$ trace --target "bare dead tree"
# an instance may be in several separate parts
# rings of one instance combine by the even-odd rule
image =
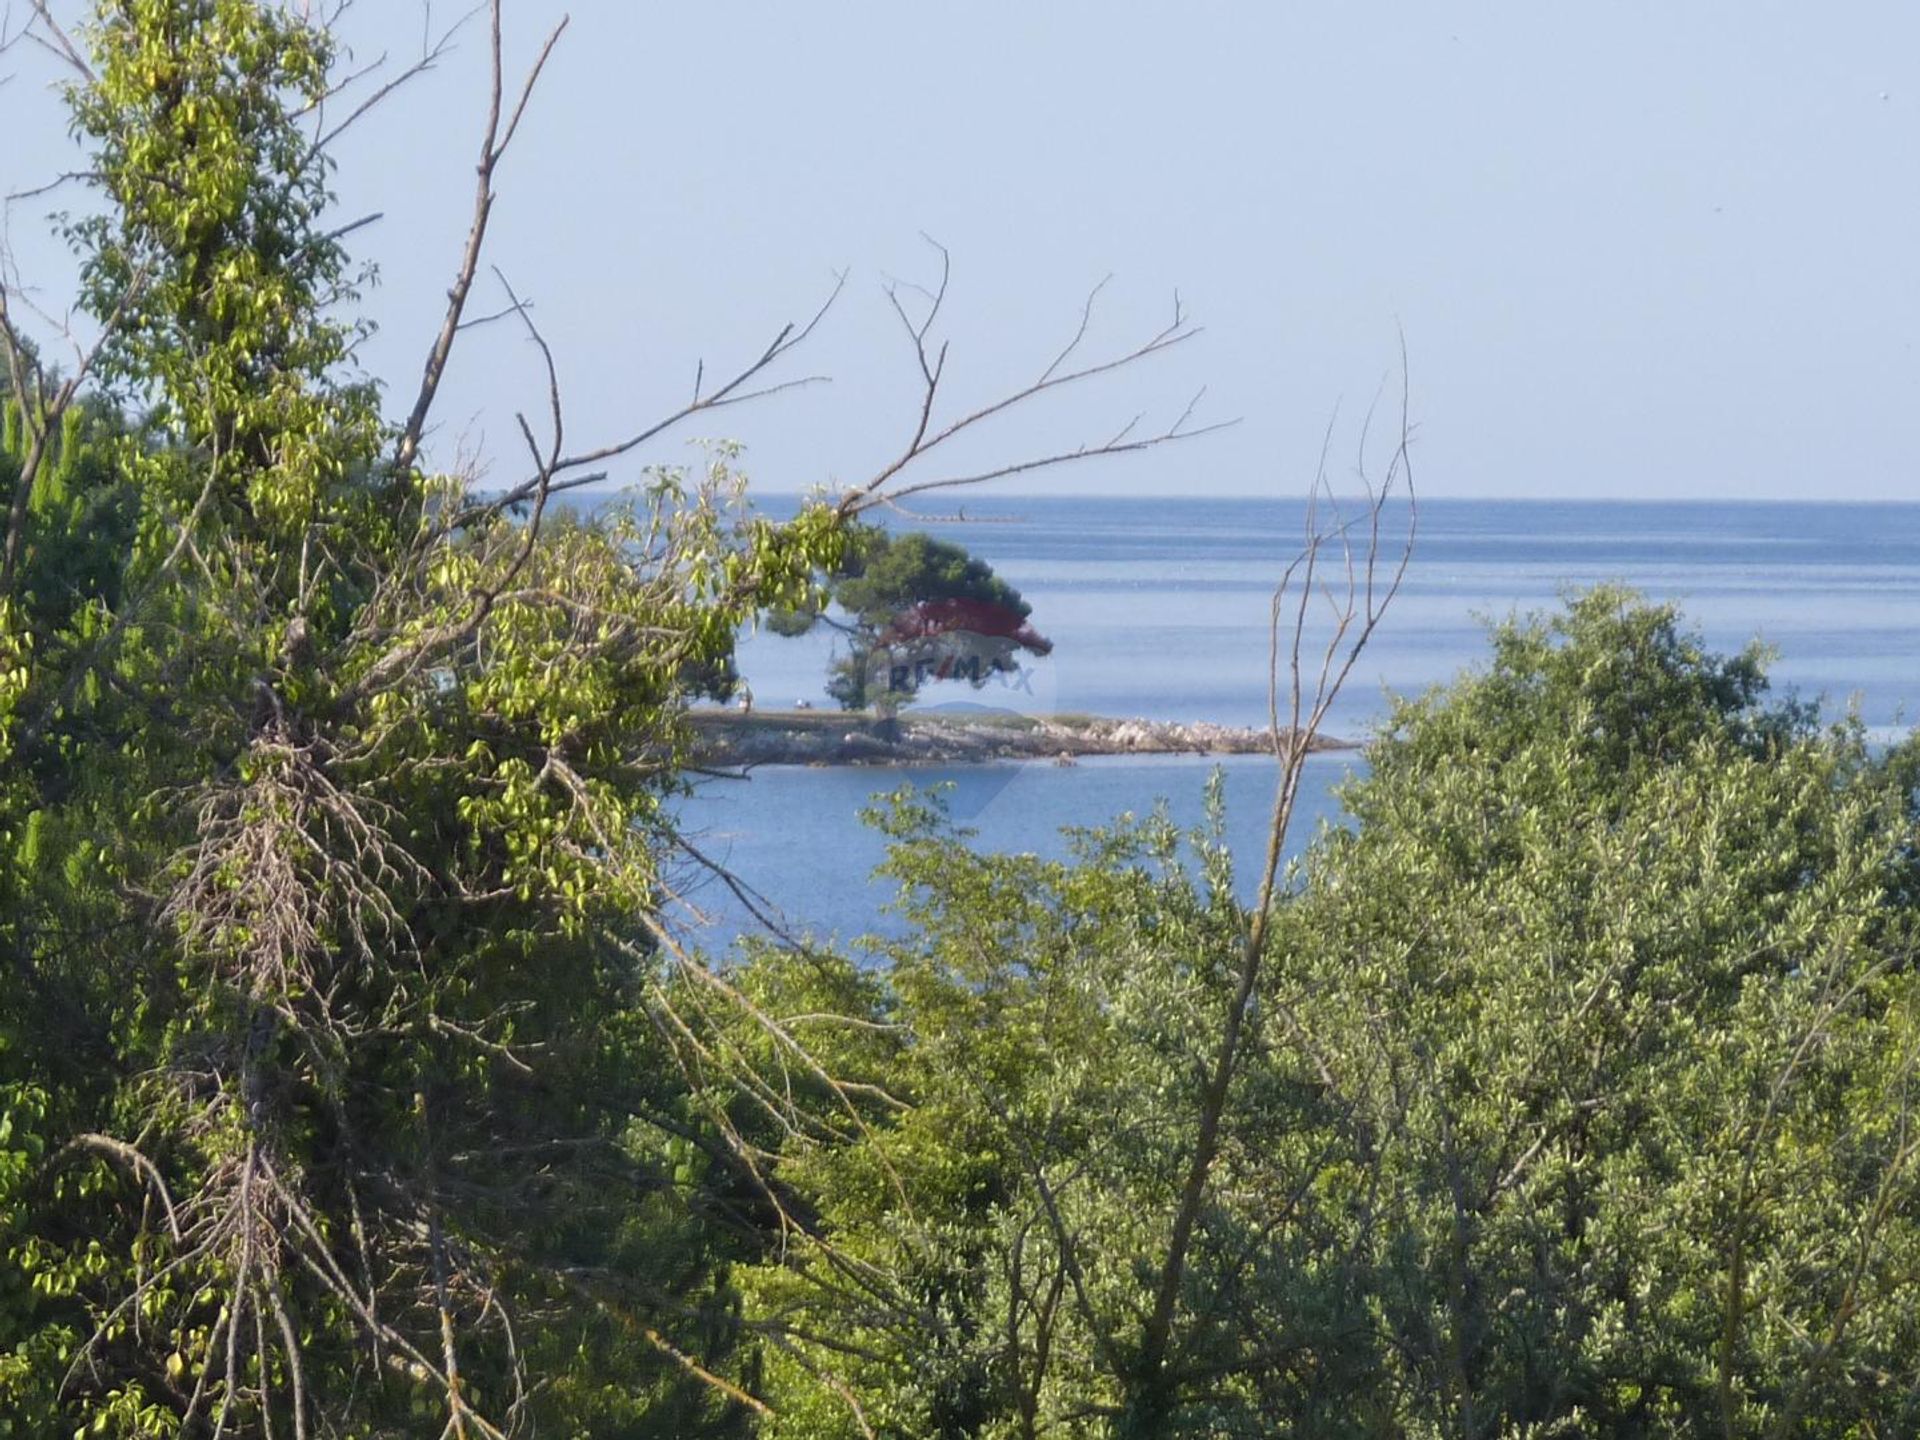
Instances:
[[[939,256],[939,278],[934,288],[889,285],[886,296],[909,342],[920,385],[920,399],[914,424],[903,447],[868,479],[845,490],[835,508],[848,518],[881,505],[892,505],[919,493],[973,486],[1025,473],[1137,453],[1231,427],[1233,421],[1193,425],[1204,389],[1167,426],[1142,434],[1137,414],[1106,438],[1087,442],[1068,450],[1010,460],[968,473],[920,477],[918,467],[952,441],[1053,392],[1128,368],[1196,338],[1202,330],[1188,319],[1176,292],[1168,324],[1138,343],[1101,357],[1083,358],[1082,354],[1106,280],[1097,283],[1085,298],[1077,326],[1065,344],[1033,380],[952,419],[936,419],[951,351],[949,341],[937,333],[951,282],[951,255],[938,241],[925,237]]]
[[[1238,1074],[1268,952],[1283,879],[1282,864],[1309,756],[1326,718],[1402,585],[1410,561],[1418,522],[1411,461],[1412,427],[1403,350],[1397,439],[1383,476],[1369,477],[1365,456],[1367,424],[1363,426],[1356,478],[1361,494],[1346,499],[1327,475],[1325,446],[1308,501],[1305,542],[1274,591],[1271,610],[1268,676],[1270,733],[1279,770],[1258,891],[1238,957],[1233,988],[1197,1100],[1185,1174],[1154,1283],[1136,1360],[1126,1369],[1128,1433],[1151,1434],[1167,1417],[1178,1378],[1167,1365],[1194,1239],[1219,1151],[1221,1127]],[[1287,725],[1281,726],[1281,686],[1285,676]]]
[[[492,0],[488,5],[489,100],[476,171],[476,188],[468,234],[448,297],[447,312],[430,348],[415,401],[400,430],[394,453],[394,468],[403,472],[413,466],[483,258],[495,198],[494,185],[497,169],[508,153],[541,75],[570,20],[566,16],[552,28],[513,96],[507,91],[502,40],[502,3]],[[371,98],[374,105],[393,91],[389,88]],[[350,124],[365,112],[365,106],[343,123]]]

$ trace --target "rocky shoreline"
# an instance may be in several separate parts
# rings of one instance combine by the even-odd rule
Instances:
[[[693,764],[711,768],[738,768],[765,765],[891,765],[944,764],[1008,760],[1047,760],[1065,764],[1087,756],[1178,754],[1217,755],[1271,752],[1274,740],[1267,729],[1075,715],[1038,717],[996,712],[921,712],[886,721],[862,714],[803,710],[747,713],[703,709],[689,714],[695,733]],[[1349,749],[1347,742],[1316,736],[1313,750]]]

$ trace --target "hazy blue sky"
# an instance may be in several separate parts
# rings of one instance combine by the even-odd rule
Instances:
[[[1422,483],[1434,495],[1920,498],[1920,5],[1898,3],[1276,4],[643,4],[581,0],[501,182],[494,257],[530,296],[562,360],[573,435],[598,439],[667,408],[689,387],[696,357],[718,368],[815,303],[838,268],[850,271],[848,293],[796,370],[828,370],[835,384],[699,427],[751,442],[750,469],[769,488],[860,478],[911,425],[911,375],[880,282],[932,274],[921,230],[952,250],[953,403],[989,396],[1037,368],[1071,329],[1086,287],[1112,272],[1097,340],[1119,344],[1162,323],[1177,288],[1206,335],[1127,381],[1006,425],[993,446],[1002,456],[1102,432],[1143,405],[1165,418],[1205,383],[1205,417],[1243,419],[1233,432],[1072,477],[1086,488],[1137,491],[1298,489],[1335,405],[1358,413],[1409,345]],[[414,380],[466,222],[484,55],[475,29],[451,62],[395,99],[341,151],[343,213],[386,212],[358,241],[383,270],[369,365],[404,391]],[[509,455],[513,409],[541,403],[526,346],[503,330],[478,335],[457,362],[437,444]],[[30,61],[0,95],[9,189],[60,167],[59,127]],[[349,27],[360,55],[418,46],[419,10],[402,0],[360,0]],[[47,201],[14,205],[9,228],[23,267],[55,274],[33,232]],[[524,58],[560,6],[509,0],[513,50]]]

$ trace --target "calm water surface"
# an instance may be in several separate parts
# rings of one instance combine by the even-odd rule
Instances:
[[[1567,588],[1622,580],[1657,598],[1677,601],[1716,648],[1735,649],[1757,639],[1776,649],[1775,685],[1824,699],[1832,713],[1853,705],[1878,735],[1901,734],[1920,702],[1920,505],[1433,501],[1422,504],[1414,558],[1403,590],[1328,723],[1331,732],[1361,739],[1384,712],[1387,692],[1418,693],[1485,659],[1484,617],[1550,607]],[[1009,498],[969,500],[975,523],[924,526],[981,554],[1034,605],[1033,623],[1056,643],[1015,688],[955,689],[955,699],[1017,709],[1259,724],[1266,718],[1266,624],[1273,584],[1299,542],[1303,507],[1294,500]],[[711,782],[683,806],[684,820],[800,927],[847,936],[884,924],[885,889],[865,879],[883,847],[856,819],[870,793],[901,783],[952,783],[955,814],[990,848],[1059,853],[1059,826],[1097,824],[1165,797],[1177,818],[1198,820],[1209,762],[1180,757],[933,770],[765,769],[746,782]],[[741,664],[763,706],[808,699],[821,706],[830,643],[756,635],[742,645]],[[1257,863],[1271,787],[1271,763],[1247,756],[1225,762],[1229,835],[1249,872]],[[1338,815],[1330,791],[1347,762],[1316,758],[1302,825]],[[714,939],[737,932],[743,915],[707,885],[697,898],[714,916]]]

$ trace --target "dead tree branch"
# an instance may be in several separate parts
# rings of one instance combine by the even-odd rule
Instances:
[[[1377,485],[1361,472],[1362,498],[1346,512],[1325,471],[1325,449],[1309,498],[1305,542],[1274,592],[1270,633],[1269,691],[1273,746],[1280,767],[1258,893],[1238,959],[1235,984],[1198,1100],[1191,1151],[1129,1386],[1130,1410],[1149,1427],[1163,1420],[1172,1401],[1167,1361],[1192,1245],[1219,1150],[1221,1130],[1267,954],[1285,848],[1313,740],[1406,577],[1417,526],[1410,448],[1412,434],[1404,344],[1398,441],[1386,472]],[[1291,724],[1283,732],[1278,723],[1279,648],[1283,621],[1290,625],[1289,659]],[[1310,640],[1317,602],[1327,605],[1327,636],[1314,667]],[[1396,547],[1386,529],[1390,507],[1405,497],[1404,539]],[[1336,557],[1339,568],[1330,583],[1324,572]]]
[[[972,473],[895,483],[909,470],[953,440],[1050,393],[1128,368],[1196,338],[1203,330],[1188,319],[1176,292],[1170,321],[1143,341],[1105,358],[1076,361],[1091,328],[1097,302],[1108,281],[1098,282],[1085,298],[1076,330],[1034,380],[952,419],[935,422],[951,351],[949,341],[936,335],[949,292],[952,266],[947,248],[927,237],[939,257],[940,277],[933,287],[891,283],[886,296],[911,346],[921,392],[907,443],[868,480],[844,491],[835,507],[844,518],[922,492],[972,485],[1091,459],[1119,457],[1211,433],[1235,423],[1230,421],[1201,426],[1190,424],[1200,398],[1197,394],[1171,425],[1144,436],[1136,434],[1138,416],[1105,442],[1092,442],[1061,452],[1004,463]],[[911,315],[902,291],[918,294],[925,304],[917,319]]]
[[[414,466],[426,426],[458,334],[468,299],[480,266],[495,197],[493,179],[512,142],[538,80],[569,22],[566,16],[550,32],[524,78],[511,109],[507,112],[502,37],[502,0],[489,0],[490,100],[476,172],[476,189],[468,235],[452,287],[443,323],[431,346],[415,402],[401,430],[394,454],[394,468],[403,473]]]

